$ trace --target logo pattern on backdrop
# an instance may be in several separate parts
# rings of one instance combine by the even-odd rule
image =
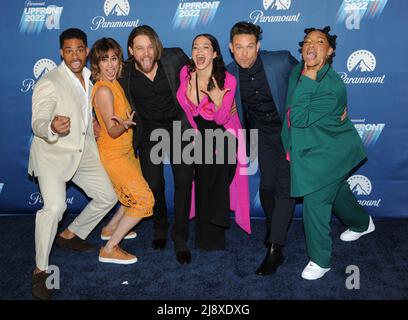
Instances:
[[[130,12],[130,5],[128,0],[105,0],[103,8],[106,17],[100,15],[93,18],[91,22],[92,26],[89,28],[93,31],[106,28],[133,28],[138,26],[140,21],[139,19],[135,20],[124,20],[121,18],[129,16]]]
[[[181,0],[178,6],[175,14],[173,18],[173,29],[193,29],[199,26],[206,26],[212,22],[220,5],[220,1],[185,1]]]
[[[63,7],[59,7],[54,5],[45,6],[45,2],[41,2],[35,3],[30,1],[26,1],[20,21],[19,26],[19,32],[25,34],[38,34],[45,29],[50,30],[56,29],[60,29],[60,20],[63,9]]]
[[[352,74],[351,78],[346,72],[338,72],[345,84],[384,84],[385,80],[385,74],[381,75],[369,76],[364,75],[369,74],[375,70],[377,65],[377,61],[375,55],[371,52],[365,49],[361,49],[355,51],[351,53],[347,60],[346,64],[347,70]],[[356,74],[361,75],[356,77],[352,75],[356,75]]]
[[[363,175],[353,175],[346,181],[349,183],[350,189],[356,196],[358,201],[360,205],[367,207],[379,207],[382,200],[381,198],[377,199],[366,199],[373,191],[373,187],[372,183],[369,178]]]
[[[344,23],[346,28],[350,30],[356,29],[360,29],[361,21],[365,18],[370,19],[374,19],[379,17],[384,9],[385,5],[387,4],[388,0],[343,0],[343,2],[337,13],[337,23]]]
[[[130,6],[128,1],[126,0],[106,0],[104,4],[104,11],[106,16],[125,16],[129,15],[130,10]]]
[[[263,6],[265,10],[276,8],[274,9],[278,10],[287,10],[289,9],[291,4],[291,0],[263,0]]]
[[[47,58],[43,58],[39,60],[34,64],[33,68],[33,72],[35,79],[31,78],[27,78],[22,81],[22,86],[20,90],[21,92],[25,93],[30,92],[33,88],[36,82],[36,80],[40,79],[41,77],[53,69],[57,67],[56,63],[52,60]]]
[[[377,142],[385,126],[385,123],[366,123],[365,119],[361,120],[352,120],[357,131],[362,141],[367,148],[369,147],[373,147]]]
[[[269,15],[270,12],[283,13],[290,10],[292,2],[291,0],[263,0],[262,4],[264,10],[258,9],[251,11],[249,15],[249,19],[253,24],[270,23],[293,22],[298,23],[300,18],[300,12],[293,14]]]

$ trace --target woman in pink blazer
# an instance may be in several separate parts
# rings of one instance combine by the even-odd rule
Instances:
[[[191,125],[197,131],[194,142],[195,162],[194,173],[195,191],[193,195],[195,199],[192,205],[192,215],[196,215],[196,233],[195,242],[197,248],[205,250],[222,250],[225,246],[225,230],[229,225],[229,216],[230,210],[235,211],[235,221],[245,232],[250,233],[250,220],[248,179],[246,169],[245,143],[241,124],[237,113],[231,113],[236,89],[236,78],[226,71],[218,42],[211,34],[200,34],[194,38],[192,48],[192,57],[189,64],[183,67],[180,73],[180,86],[177,92],[177,97]]]

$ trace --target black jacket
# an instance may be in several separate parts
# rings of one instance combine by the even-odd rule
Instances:
[[[188,63],[189,59],[182,49],[178,48],[165,48],[160,59],[161,64],[167,77],[172,93],[174,102],[178,110],[178,118],[181,122],[182,131],[191,127],[182,108],[179,104],[176,95],[180,83],[179,76],[180,71],[183,66]],[[142,135],[143,125],[142,121],[138,112],[137,106],[134,103],[130,93],[131,81],[131,75],[135,71],[134,60],[128,60],[125,64],[121,77],[119,81],[133,110],[135,111],[134,120],[136,123],[136,127],[134,128],[133,141],[133,146],[136,153],[140,144]]]

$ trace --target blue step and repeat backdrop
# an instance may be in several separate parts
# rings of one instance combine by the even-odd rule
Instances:
[[[27,164],[32,133],[30,124],[32,89],[39,78],[60,63],[59,48],[59,34],[66,28],[77,27],[87,32],[90,47],[96,39],[103,37],[114,37],[126,50],[127,36],[135,26],[147,24],[155,28],[166,47],[181,47],[189,56],[191,52],[191,41],[196,34],[205,32],[215,35],[221,43],[223,56],[227,63],[232,60],[228,49],[229,31],[234,23],[241,20],[250,21],[261,26],[264,30],[262,48],[268,50],[288,49],[299,59],[298,43],[302,38],[304,28],[312,26],[319,27],[330,25],[334,34],[338,34],[338,46],[333,65],[348,87],[349,113],[368,151],[369,161],[349,178],[350,186],[360,202],[374,216],[380,218],[408,217],[408,25],[406,17],[408,10],[408,1],[404,0],[222,0],[218,1],[154,0],[58,0],[37,1],[7,0],[2,2],[0,14],[1,47],[0,98],[0,118],[2,122],[0,126],[0,214],[33,213],[43,205],[37,184],[30,180],[27,174]],[[68,212],[78,213],[88,200],[80,191],[71,186],[67,193]],[[259,172],[250,177],[251,197],[251,216],[262,217],[258,193]],[[173,192],[171,172],[167,166],[166,174],[167,180],[166,193],[170,205]],[[256,168],[256,161],[251,165]]]

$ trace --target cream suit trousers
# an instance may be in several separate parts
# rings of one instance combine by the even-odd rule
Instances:
[[[110,211],[117,201],[116,195],[114,191],[110,180],[99,160],[90,148],[86,149],[87,143],[86,141],[83,153],[79,166],[72,179],[73,182],[84,191],[86,195],[92,199],[88,204],[69,226],[68,229],[82,239],[85,239],[106,214]],[[51,176],[39,176],[38,181],[44,204],[42,209],[37,211],[36,220],[35,236],[36,256],[36,266],[42,270],[46,270],[48,267],[50,251],[56,235],[58,226],[66,209],[66,182],[55,178]]]

